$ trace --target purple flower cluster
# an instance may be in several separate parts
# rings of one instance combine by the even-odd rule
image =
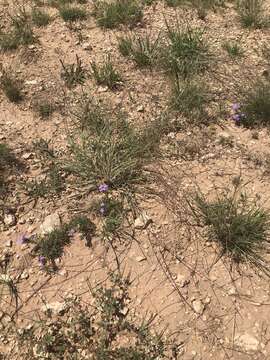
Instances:
[[[38,259],[38,261],[41,267],[44,267],[46,263],[46,258],[45,257],[40,255]]]
[[[241,105],[239,103],[235,103],[232,105],[232,109],[234,113],[233,113],[232,118],[235,122],[237,126],[238,125],[242,122],[240,121],[246,117],[246,115],[245,114],[241,112]]]
[[[108,191],[109,187],[106,183],[104,183],[100,185],[99,186],[98,188],[99,192],[103,192],[103,193]]]

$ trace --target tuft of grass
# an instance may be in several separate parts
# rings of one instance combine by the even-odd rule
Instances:
[[[0,33],[0,47],[2,51],[5,51],[14,50],[18,48],[20,42],[17,36],[12,32],[9,32],[5,33]]]
[[[127,121],[123,114],[114,115],[94,105],[92,112],[84,114],[78,111],[77,118],[83,126],[83,130],[79,129],[78,133],[71,137],[70,142],[70,147],[72,159],[67,162],[66,168],[83,182],[95,188],[101,183],[105,183],[114,188],[118,188],[132,186],[145,181],[146,177],[145,167],[149,162],[157,153],[161,134],[156,123],[141,132],[137,132],[133,128]],[[85,103],[84,110],[88,110],[91,106],[91,101]]]
[[[51,102],[47,101],[43,101],[36,104],[36,106],[37,112],[40,118],[43,119],[47,119],[51,116],[55,109],[54,105]]]
[[[3,72],[2,76],[0,80],[0,86],[2,90],[8,99],[12,102],[17,103],[21,101],[23,97],[21,91],[21,83],[14,76],[10,74],[12,70],[3,70]]]
[[[110,2],[103,0],[96,0],[94,3],[94,10],[93,15],[96,17],[98,25],[102,27],[112,29],[118,27],[121,25],[127,25],[131,27],[135,26],[142,18],[143,15],[141,7],[137,0],[115,0]]]
[[[162,52],[162,62],[165,69],[170,73],[178,77],[187,78],[206,70],[209,66],[211,56],[209,52],[209,47],[203,36],[203,31],[198,28],[190,28],[189,26],[182,28],[178,21],[177,24],[174,28],[167,23],[167,43]]]
[[[138,67],[145,67],[149,66],[150,67],[154,65],[157,61],[159,54],[159,46],[160,38],[158,35],[156,39],[152,40],[149,34],[144,35],[124,36],[118,38],[118,47],[120,52],[123,56],[127,56],[131,58],[135,62]]]
[[[175,7],[185,4],[185,1],[183,0],[165,0],[166,5],[170,7]]]
[[[244,51],[243,50],[240,45],[236,42],[234,42],[226,41],[222,46],[224,50],[226,50],[230,57],[239,57],[243,56]]]
[[[208,116],[205,108],[209,100],[207,89],[205,85],[196,81],[181,81],[178,79],[174,81],[172,93],[170,103],[171,107],[182,114],[187,118],[189,122],[196,122],[199,120],[204,121],[208,120]]]
[[[244,27],[262,28],[268,26],[269,24],[269,17],[266,17],[264,11],[263,4],[264,6],[264,1],[262,0],[239,0],[238,5],[238,11],[243,28]]]
[[[31,18],[30,14],[26,11],[24,7],[23,7],[19,9],[17,13],[11,16],[11,24],[13,28],[13,34],[19,45],[29,45],[35,43],[37,40],[35,36],[34,35],[31,22]]]
[[[64,247],[70,243],[70,237],[69,233],[70,229],[69,225],[65,224],[59,228],[55,229],[47,234],[38,239],[37,244],[39,256],[43,257],[50,262],[54,269],[57,268],[55,263],[56,259],[61,258],[64,251]]]
[[[18,163],[18,162],[14,155],[10,149],[6,144],[2,143],[0,143],[0,195],[4,194],[6,187],[5,183],[6,181],[7,170],[8,170],[14,165]]]
[[[60,61],[62,68],[61,77],[63,78],[68,88],[72,88],[74,86],[78,84],[82,84],[85,82],[86,78],[86,71],[82,65],[82,61],[79,58],[77,54],[76,56],[76,63],[66,65],[61,59]]]
[[[263,255],[267,250],[269,245],[270,213],[259,206],[244,194],[239,192],[236,186],[233,193],[223,194],[215,200],[207,200],[202,194],[197,193],[195,200],[197,208],[194,213],[196,217],[201,218],[203,222],[208,228],[208,232],[210,239],[217,242],[221,249],[221,255],[227,254],[234,262],[241,263],[248,263],[256,267],[270,275],[270,270]]]
[[[35,7],[35,8],[32,9],[32,15],[31,13],[32,19],[33,24],[37,26],[38,27],[43,27],[49,24],[49,23],[51,19],[50,15],[43,10]]]
[[[81,20],[85,20],[87,18],[87,14],[86,10],[78,7],[70,6],[61,6],[59,9],[59,13],[62,19],[66,22],[73,22]]]
[[[241,124],[248,127],[265,126],[269,126],[270,122],[270,83],[269,79],[263,80],[260,79],[250,85],[248,89],[242,90],[242,101],[241,112],[243,116],[241,116]]]
[[[92,74],[95,80],[98,85],[104,85],[108,87],[108,88],[112,90],[117,88],[122,81],[122,78],[120,74],[114,67],[114,66],[111,61],[110,56],[107,56],[105,60],[101,66],[98,66],[96,62],[92,62],[91,65],[92,70]]]

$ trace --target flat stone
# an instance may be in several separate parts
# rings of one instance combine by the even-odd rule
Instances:
[[[194,300],[192,303],[193,308],[196,313],[198,314],[202,314],[204,310],[204,305],[201,300]]]
[[[236,335],[235,338],[234,342],[237,346],[246,351],[256,351],[259,349],[260,343],[257,338],[256,339],[253,335],[246,333],[247,334]]]
[[[137,258],[136,256],[136,261],[139,262],[145,261],[146,259],[146,257],[142,256],[138,256]]]
[[[57,302],[50,303],[42,306],[42,311],[46,313],[46,312],[50,312],[55,315],[63,315],[67,309],[68,307],[66,303],[62,302],[61,302],[55,301]]]
[[[61,223],[61,221],[60,217],[58,213],[54,213],[52,214],[47,216],[44,220],[40,227],[40,233],[43,235],[51,232],[57,228],[60,227]]]
[[[6,214],[4,215],[4,219],[3,220],[5,225],[11,227],[11,226],[15,226],[16,224],[16,219],[15,215],[14,215],[10,213],[8,214]]]
[[[144,212],[143,211],[135,220],[134,225],[135,229],[142,229],[140,230],[147,228],[147,227],[152,221],[152,219]]]

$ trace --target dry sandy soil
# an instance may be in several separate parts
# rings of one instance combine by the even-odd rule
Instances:
[[[46,26],[33,28],[39,42],[0,54],[1,62],[4,68],[8,67],[23,83],[24,100],[17,104],[12,103],[0,91],[0,142],[8,144],[25,168],[9,175],[10,191],[3,201],[0,247],[0,255],[8,254],[12,257],[7,274],[16,279],[19,297],[18,309],[5,290],[0,301],[2,311],[10,315],[16,312],[16,323],[21,327],[42,315],[42,305],[57,301],[63,301],[68,293],[78,294],[87,302],[89,281],[94,286],[105,281],[109,270],[121,269],[126,275],[129,271],[133,280],[130,291],[133,306],[141,314],[147,310],[158,314],[155,325],[157,329],[167,327],[167,333],[173,334],[176,344],[180,344],[177,358],[186,360],[227,359],[270,359],[269,307],[270,303],[269,277],[245,264],[236,269],[225,256],[217,260],[218,246],[209,240],[204,229],[193,229],[183,210],[182,203],[185,194],[196,187],[213,198],[220,189],[231,189],[234,181],[239,178],[247,193],[261,202],[266,209],[270,207],[268,196],[270,188],[269,170],[270,142],[268,129],[249,130],[235,125],[230,116],[231,103],[237,102],[237,85],[246,83],[247,79],[260,77],[268,66],[261,53],[262,46],[269,41],[270,29],[246,29],[241,26],[234,2],[228,2],[214,11],[209,10],[205,19],[200,21],[195,8],[169,8],[161,0],[144,7],[143,19],[132,31],[142,34],[165,31],[165,19],[173,24],[177,16],[192,26],[202,27],[216,61],[204,77],[210,88],[212,98],[211,111],[215,113],[211,124],[198,127],[191,125],[164,135],[161,148],[162,158],[152,165],[159,175],[156,179],[156,194],[142,191],[139,207],[152,221],[146,228],[135,230],[130,240],[122,239],[113,248],[105,246],[98,233],[92,238],[92,247],[87,247],[76,233],[70,245],[66,247],[55,274],[49,274],[40,267],[36,258],[31,256],[32,244],[21,245],[16,242],[21,234],[33,235],[40,232],[40,226],[48,215],[59,216],[62,222],[68,221],[74,214],[83,213],[98,223],[97,219],[89,212],[89,204],[97,195],[97,191],[81,197],[71,186],[59,195],[34,200],[25,193],[21,184],[26,181],[41,179],[46,170],[33,148],[32,142],[44,137],[58,154],[65,154],[69,134],[71,130],[70,111],[77,97],[84,92],[92,95],[112,108],[125,111],[131,124],[138,128],[146,126],[159,117],[167,108],[170,91],[170,80],[161,69],[139,69],[132,61],[119,54],[116,39],[127,31],[124,26],[114,30],[105,30],[97,26],[95,18],[91,15],[84,21],[75,23],[71,29],[59,16],[56,8],[44,6],[54,19]],[[123,84],[114,91],[97,84],[91,74],[83,84],[69,90],[60,75],[61,69],[60,59],[67,64],[75,63],[76,53],[89,71],[91,60],[101,64],[106,54],[110,54],[113,62],[123,77]],[[33,109],[34,100],[44,96],[60,105],[49,119],[42,120]],[[241,58],[232,59],[222,47],[224,41],[240,38],[244,54]],[[4,30],[8,23],[7,14],[13,12],[15,4],[2,0],[0,4],[1,24]],[[2,348],[5,359],[21,358],[14,351],[11,355],[8,341]],[[10,209],[17,222],[4,222],[7,213]],[[90,13],[93,6],[90,1],[82,6]],[[219,104],[224,110],[216,115]]]

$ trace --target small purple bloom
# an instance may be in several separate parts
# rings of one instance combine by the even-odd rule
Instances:
[[[241,118],[240,114],[234,114],[232,117],[235,122],[239,122],[241,119]]]
[[[38,259],[40,266],[45,266],[46,262],[46,258],[45,257],[40,255]]]
[[[29,236],[28,236],[25,234],[22,235],[18,237],[20,238],[17,239],[17,243],[21,245],[27,243],[28,240],[30,239]]]
[[[103,216],[104,215],[106,210],[104,202],[103,204],[102,202],[100,208],[100,212]]]
[[[232,108],[234,111],[238,111],[240,108],[241,107],[239,103],[234,103],[232,106]]]
[[[99,185],[98,189],[99,189],[100,192],[107,192],[109,188],[109,186],[108,185],[104,183],[104,184]]]
[[[70,229],[68,233],[69,238],[70,237],[74,236],[74,235],[76,231],[74,229]]]

